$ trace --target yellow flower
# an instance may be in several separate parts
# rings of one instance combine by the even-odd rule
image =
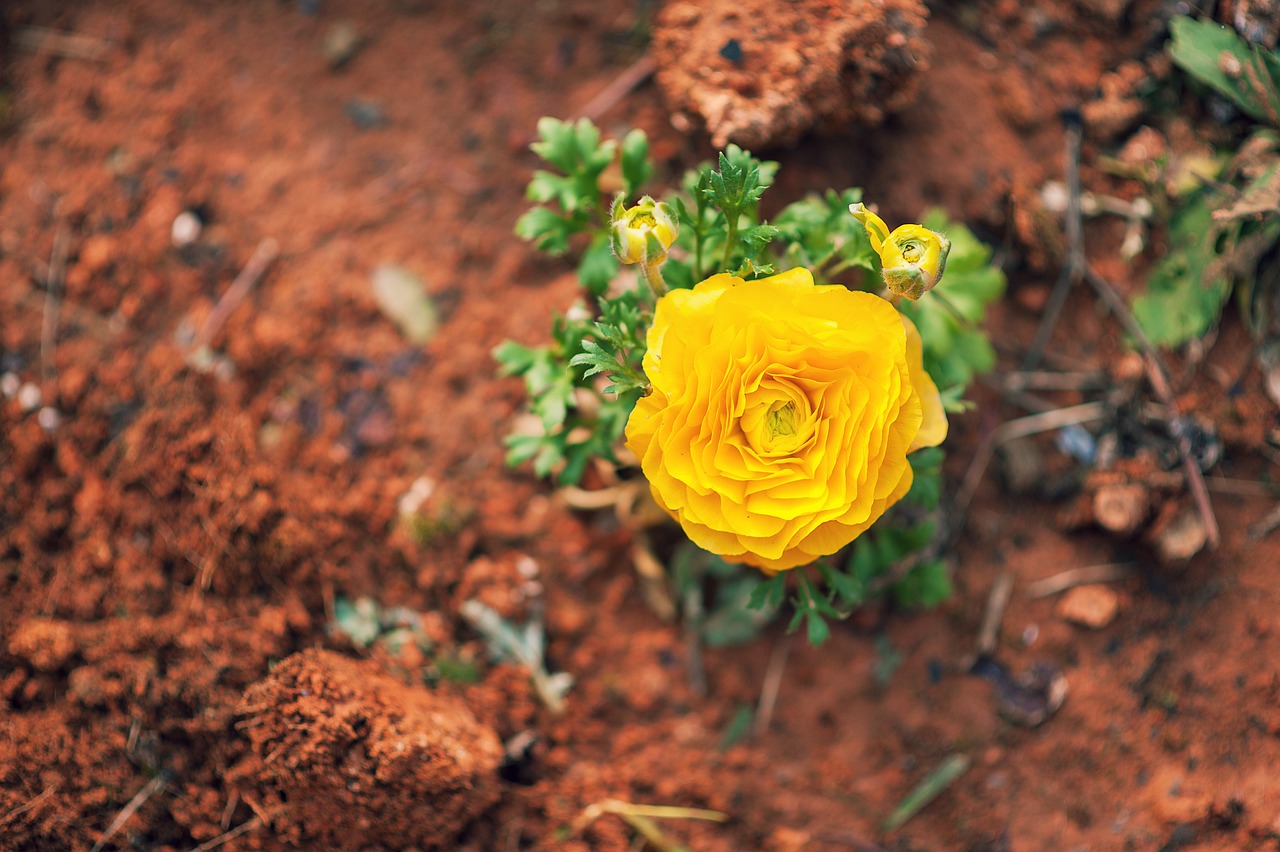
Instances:
[[[678,236],[678,222],[669,206],[648,196],[643,197],[638,204],[630,208],[625,208],[621,194],[615,200],[611,213],[611,246],[618,260],[625,264],[658,264],[665,261],[668,250]]]
[[[883,298],[833,285],[817,286],[808,270],[796,269],[750,283],[726,274],[716,275],[690,290],[674,290],[658,301],[643,366],[653,392],[638,402],[627,424],[627,446],[638,456],[656,501],[679,521],[689,538],[704,549],[774,574],[835,552],[871,526],[912,485],[909,451],[941,442],[947,427],[938,390],[923,368],[921,339],[914,326]]]
[[[873,250],[880,256],[883,276],[889,291],[913,301],[935,286],[943,276],[951,242],[941,235],[916,224],[901,225],[890,234],[884,221],[860,203],[850,205],[850,211],[866,228]]]

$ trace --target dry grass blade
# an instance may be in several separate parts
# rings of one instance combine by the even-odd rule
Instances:
[[[783,636],[775,646],[768,664],[762,685],[754,726],[754,734],[761,736],[767,732],[774,711],[791,645],[791,636]]]
[[[573,833],[579,834],[603,815],[612,814],[621,818],[642,835],[647,842],[663,852],[678,852],[684,848],[669,841],[653,821],[655,819],[692,819],[725,823],[729,818],[728,814],[714,810],[676,806],[648,805],[634,804],[615,799],[607,799],[588,806],[573,824]]]
[[[1028,585],[1025,594],[1030,599],[1044,598],[1067,590],[1076,586],[1117,581],[1132,576],[1135,563],[1108,563],[1070,569]]]
[[[239,826],[194,848],[191,852],[207,852],[262,826],[263,822],[260,817],[254,816]]]
[[[7,826],[17,819],[20,815],[38,807],[56,792],[56,786],[49,786],[39,794],[24,804],[15,808],[0,818],[0,828]]]
[[[145,803],[148,799],[163,787],[166,782],[166,773],[161,773],[152,779],[124,806],[91,849],[91,852],[100,852],[110,840]]]
[[[997,447],[1008,441],[1064,427],[1098,420],[1105,416],[1106,408],[1100,401],[1038,413],[1004,423],[991,432],[979,447],[968,469],[956,498],[956,515],[963,517],[989,464]]]

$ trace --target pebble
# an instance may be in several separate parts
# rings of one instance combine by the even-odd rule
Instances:
[[[384,263],[374,270],[371,281],[374,296],[380,310],[399,327],[406,338],[415,343],[424,343],[432,338],[438,329],[439,321],[438,311],[427,293],[422,279],[403,267]]]
[[[19,391],[22,385],[21,378],[15,373],[11,372],[7,372],[0,376],[0,392],[7,398],[13,398]]]
[[[1162,528],[1155,538],[1155,545],[1160,558],[1166,562],[1178,562],[1188,560],[1202,549],[1207,541],[1207,533],[1199,513],[1188,507]]]
[[[387,121],[385,110],[377,103],[366,99],[352,98],[345,103],[344,110],[347,115],[360,129],[365,130],[377,129],[386,125]]]
[[[175,248],[183,248],[194,244],[201,236],[203,224],[198,214],[189,210],[185,210],[176,216],[171,227],[171,241]]]
[[[1119,600],[1117,594],[1108,587],[1101,584],[1091,584],[1076,587],[1069,590],[1062,596],[1056,608],[1057,615],[1067,621],[1082,626],[1098,629],[1104,628],[1114,620],[1119,610]]]
[[[39,408],[43,400],[42,392],[38,386],[32,382],[26,382],[17,390],[17,399],[20,406],[24,412],[30,412]]]
[[[337,70],[354,58],[363,46],[363,39],[354,24],[348,21],[343,21],[336,23],[328,29],[322,40],[321,51],[332,69]]]
[[[1122,536],[1132,535],[1140,528],[1148,516],[1150,503],[1146,488],[1137,484],[1129,483],[1103,486],[1095,492],[1093,500],[1093,511],[1096,522],[1105,529]]]

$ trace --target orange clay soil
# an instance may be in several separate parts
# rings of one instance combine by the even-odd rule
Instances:
[[[539,115],[571,116],[640,57],[654,6],[610,0],[178,3],[14,0],[0,12],[5,49],[0,111],[0,370],[39,388],[61,422],[23,406],[31,391],[0,399],[0,848],[159,849],[401,848],[413,843],[473,850],[632,848],[632,830],[614,815],[574,827],[583,809],[604,799],[724,810],[728,823],[663,822],[669,838],[695,849],[1273,849],[1280,827],[1280,620],[1276,619],[1280,539],[1246,535],[1272,501],[1214,491],[1223,547],[1177,567],[1159,565],[1146,545],[1061,521],[1073,498],[1011,497],[992,470],[982,483],[954,557],[956,596],[928,614],[870,606],[815,650],[771,627],[747,646],[705,653],[708,694],[692,692],[682,631],[645,607],[629,559],[630,535],[608,517],[566,510],[546,483],[504,467],[501,440],[523,400],[517,381],[495,378],[490,350],[506,337],[537,344],[576,294],[572,273],[510,236],[534,160],[526,148]],[[939,203],[980,230],[1021,275],[991,321],[1006,369],[1028,346],[1061,250],[1057,225],[1034,202],[1039,185],[1062,174],[1060,109],[1086,105],[1085,177],[1091,188],[1131,195],[1139,191],[1088,166],[1134,131],[1134,79],[1160,70],[1160,2],[996,0],[935,10],[923,34],[932,50],[915,105],[882,124],[764,152],[783,163],[772,206],[827,187],[862,185],[894,222]],[[1237,318],[1231,313],[1205,368],[1176,370],[1183,404],[1217,420],[1228,443],[1215,477],[1259,480],[1276,421]],[[1016,581],[997,656],[1016,673],[1043,659],[1062,668],[1070,686],[1064,707],[1036,730],[1003,721],[990,682],[961,672],[993,582],[1004,571]],[[549,665],[576,677],[564,715],[549,713],[518,666],[491,664],[458,607],[474,597],[519,620],[545,607]],[[1118,592],[1116,620],[1098,631],[1071,625],[1024,587],[1067,568],[1111,562],[1137,564]],[[656,88],[646,84],[597,116],[607,133],[648,129],[664,183],[712,152],[704,136],[674,131]],[[329,629],[338,602],[363,596],[426,614],[421,628],[436,650],[365,651]],[[412,346],[376,308],[370,272],[388,262],[420,275],[442,315],[437,337]],[[181,346],[265,239],[277,240],[280,256],[208,341],[235,371],[225,379],[187,367]],[[1077,292],[1054,342],[1055,363],[1089,371],[1119,362],[1118,326]],[[932,767],[959,751],[973,767],[907,826],[884,836],[883,818]],[[956,483],[984,433],[1021,411],[979,386],[976,411],[953,419],[949,468]],[[724,749],[720,743],[739,709],[753,706],[780,643],[790,642],[771,726]],[[1099,221],[1086,230],[1091,257],[1127,293],[1142,277],[1116,260],[1121,226]],[[426,482],[429,535],[412,535],[397,522],[399,502],[421,476]],[[326,32],[349,19],[365,44],[339,71],[322,54]],[[195,245],[174,249],[169,228],[182,209],[198,210],[206,225]],[[883,683],[872,675],[887,641],[902,661]],[[35,26],[80,34],[87,44],[43,40]],[[1163,487],[1154,499],[1185,508],[1185,492]],[[45,284],[66,262],[50,316]],[[500,771],[499,744],[525,734]]]

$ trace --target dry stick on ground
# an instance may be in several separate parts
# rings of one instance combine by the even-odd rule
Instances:
[[[24,804],[15,808],[0,818],[0,828],[7,826],[23,813],[36,808],[56,792],[56,786],[49,786],[39,794]]]
[[[232,311],[240,304],[263,275],[273,260],[279,255],[279,244],[270,237],[260,242],[251,258],[208,316],[192,342],[193,352],[209,345]]]
[[[585,106],[578,113],[579,117],[595,121],[623,98],[646,81],[655,72],[655,64],[651,55],[646,53],[613,80]]]
[[[110,42],[85,34],[66,32],[35,26],[26,26],[18,29],[14,36],[13,42],[17,48],[35,53],[45,50],[64,58],[97,61],[104,59],[112,46]]]
[[[1136,563],[1108,563],[1070,569],[1031,584],[1026,589],[1025,596],[1031,600],[1050,596],[1080,585],[1109,582],[1131,577]]]
[[[762,736],[767,732],[774,711],[791,645],[791,637],[787,635],[779,639],[772,652],[764,677],[754,725],[755,736]]]
[[[1006,422],[991,432],[980,445],[967,471],[956,498],[956,516],[963,518],[996,448],[1007,441],[1014,439],[1100,419],[1106,415],[1106,406],[1099,401],[1035,414]]]
[[[1022,370],[1031,371],[1037,367],[1055,328],[1072,285],[1083,279],[1090,285],[1142,350],[1149,379],[1156,395],[1169,412],[1175,425],[1172,429],[1188,485],[1202,520],[1210,549],[1216,549],[1220,541],[1219,528],[1202,474],[1192,452],[1190,438],[1176,424],[1181,415],[1169,383],[1169,372],[1162,358],[1114,287],[1088,264],[1083,243],[1079,166],[1082,126],[1079,114],[1073,111],[1066,118],[1066,169],[1068,200],[1065,227],[1068,245],[1068,258],[1052,293],[1040,326],[1024,361]]]
[[[165,785],[166,779],[166,773],[162,772],[152,779],[125,805],[92,848],[90,852],[99,852],[110,840],[142,806],[149,798]]]
[[[1014,574],[1006,570],[998,576],[992,587],[975,646],[975,659],[992,655],[996,649],[1000,627],[1011,596],[1014,583]],[[966,670],[972,666],[965,666]]]
[[[241,835],[258,828],[264,823],[260,816],[254,816],[239,826],[194,848],[191,852],[206,852],[233,840]]]
[[[42,319],[40,353],[42,390],[45,403],[50,405],[54,398],[56,371],[54,357],[60,302],[65,275],[70,238],[69,230],[65,224],[61,224],[56,232],[47,273],[45,298]]]

